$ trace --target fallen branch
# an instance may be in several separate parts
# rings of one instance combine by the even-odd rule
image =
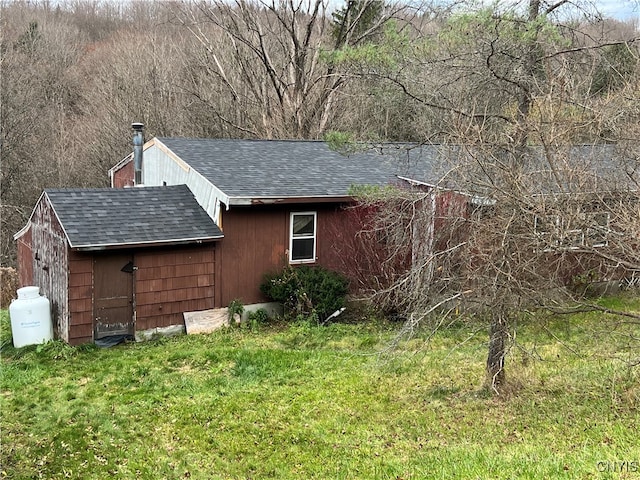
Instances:
[[[564,315],[568,314],[585,313],[596,311],[613,315],[631,318],[639,322],[627,322],[633,324],[640,324],[640,314],[626,311],[617,310],[595,304],[588,304],[584,303],[576,306],[575,307],[565,308],[554,307],[546,305],[543,308],[555,314]]]

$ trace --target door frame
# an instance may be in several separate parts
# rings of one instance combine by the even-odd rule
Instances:
[[[135,292],[134,287],[135,283],[133,267],[130,272],[122,270],[130,261],[133,265],[134,254],[130,251],[119,251],[117,252],[106,252],[102,254],[94,254],[92,261],[93,267],[93,334],[94,340],[111,336],[122,335],[135,335]],[[121,321],[108,321],[104,323],[99,322],[105,314],[105,310],[110,310],[113,315],[118,316]],[[108,277],[104,277],[105,273]]]

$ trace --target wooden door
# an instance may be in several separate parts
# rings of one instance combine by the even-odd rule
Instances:
[[[93,269],[94,281],[94,339],[118,335],[133,335],[135,331],[133,316],[133,282],[132,255],[127,253],[110,254],[106,255],[95,255]]]

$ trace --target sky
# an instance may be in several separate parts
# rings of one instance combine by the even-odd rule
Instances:
[[[635,2],[615,0],[598,0],[597,2],[599,10],[605,15],[622,20],[625,20],[631,18],[638,18],[640,14],[638,7],[632,4]]]
[[[558,10],[558,13],[563,12],[576,12],[576,4],[581,9],[593,13],[597,10],[603,16],[615,18],[621,20],[640,19],[640,0],[577,0],[570,1]],[[526,9],[527,0],[497,0],[503,6],[511,5],[513,6],[517,5],[519,9]],[[496,0],[475,0],[476,5],[480,4],[489,5],[495,4]],[[541,3],[546,6],[559,2],[560,0],[548,0]],[[468,3],[473,3],[473,0]]]

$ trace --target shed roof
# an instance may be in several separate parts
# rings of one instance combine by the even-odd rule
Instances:
[[[111,188],[89,189],[48,189],[43,193],[49,200],[72,248],[90,250],[134,246],[162,244],[194,243],[219,239],[224,236],[218,227],[197,202],[192,193],[185,184],[174,186],[115,189]]]
[[[344,197],[349,196],[352,185],[385,185],[398,181],[399,177],[416,179],[426,183],[435,182],[440,178],[435,164],[441,155],[438,146],[413,146],[393,144],[376,149],[346,155],[331,149],[325,141],[286,140],[193,139],[189,138],[156,138],[167,148],[231,199],[295,198]]]

